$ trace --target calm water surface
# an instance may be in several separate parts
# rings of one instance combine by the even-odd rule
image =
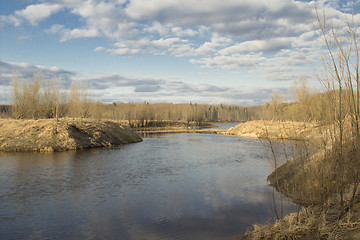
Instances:
[[[117,149],[97,149],[50,154],[30,153],[0,154],[0,239],[228,239],[243,233],[256,222],[264,223],[274,216],[266,180],[266,176],[274,169],[268,157],[268,148],[265,143],[255,140],[231,136],[198,134],[169,134],[165,135],[148,135],[143,142],[124,146]]]

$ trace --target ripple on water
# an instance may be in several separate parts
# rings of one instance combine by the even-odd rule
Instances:
[[[221,135],[189,134],[168,134],[144,138],[143,142],[132,144],[109,150],[97,149],[48,154],[15,154],[0,155],[0,238],[5,239],[185,239],[227,239],[240,235],[258,219],[262,222],[269,220],[269,201],[266,177],[272,170],[272,165],[267,156],[266,144],[257,140]]]

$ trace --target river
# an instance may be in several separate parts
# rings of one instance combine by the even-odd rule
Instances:
[[[228,239],[241,235],[256,222],[264,223],[274,217],[273,203],[270,197],[271,188],[267,186],[266,176],[273,170],[267,144],[259,140],[231,136],[207,134],[166,134],[162,135],[148,135],[143,142],[126,145],[113,149],[95,149],[55,153],[0,153],[0,239],[162,239]],[[293,210],[291,202],[283,201],[284,208]]]

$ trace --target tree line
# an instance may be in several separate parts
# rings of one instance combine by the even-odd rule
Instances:
[[[110,104],[92,101],[87,86],[73,85],[68,90],[64,90],[59,79],[44,80],[38,72],[31,81],[25,81],[13,75],[12,105],[0,105],[0,117],[6,118],[25,119],[56,118],[66,117],[75,118],[83,118],[125,120],[129,122],[136,121],[143,125],[151,121],[160,121],[164,120],[173,121],[214,122],[244,122],[254,120],[297,121],[306,122],[323,122],[329,120],[334,104],[328,104],[335,101],[339,96],[339,89],[327,89],[323,92],[317,91],[308,85],[306,79],[298,79],[291,88],[292,100],[278,93],[271,94],[268,104],[253,106],[225,105],[221,104],[215,105],[191,103],[187,104],[139,102],[114,102]],[[342,88],[342,105],[357,96],[353,96],[351,90]]]
[[[109,119],[116,120],[138,121],[144,125],[150,121],[156,121],[167,120],[171,121],[214,122],[243,122],[261,118],[260,114],[261,106],[255,106],[247,107],[235,105],[226,105],[220,104],[216,105],[192,103],[184,104],[167,103],[135,102],[131,102],[125,103],[121,102],[105,103],[92,101],[87,86],[72,85],[69,90],[64,90],[59,79],[44,80],[41,73],[36,73],[33,79],[25,81],[13,75],[13,90],[12,94],[11,105],[0,105],[0,117],[6,118],[25,119],[56,118],[66,117],[75,118]]]
[[[87,85],[77,85],[73,84],[68,90],[64,90],[59,79],[44,80],[41,73],[37,73],[31,81],[26,81],[13,76],[13,90],[12,94],[11,105],[0,105],[0,117],[8,117],[20,119],[61,118],[59,117],[82,118],[105,119],[120,120],[137,121],[144,125],[150,121],[160,121],[164,120],[173,121],[214,122],[243,122],[262,119],[266,120],[287,121],[323,121],[329,118],[330,110],[331,105],[328,104],[330,100],[334,101],[338,93],[335,89],[333,90],[329,89],[324,92],[316,91],[307,85],[306,79],[302,79],[295,81],[291,89],[292,95],[292,99],[288,99],[283,95],[276,93],[270,96],[269,102],[263,105],[253,106],[225,105],[221,104],[215,105],[191,103],[187,104],[139,102],[131,102],[125,103],[121,102],[105,103],[92,101],[89,92]],[[343,98],[350,94],[343,89]]]

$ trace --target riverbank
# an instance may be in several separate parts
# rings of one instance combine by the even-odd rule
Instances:
[[[193,129],[210,128],[215,127],[214,125],[208,122],[189,121],[185,121],[177,120],[179,121],[167,120],[143,120],[145,121],[137,120],[133,120],[129,121],[121,120],[121,122],[129,126],[134,129],[150,129],[154,128],[169,129],[189,129],[189,128]]]
[[[160,129],[137,129],[136,132],[141,135],[152,134],[159,134],[178,133],[193,133],[212,134],[224,134],[226,133],[228,129],[180,129],[164,129],[158,128]]]
[[[302,205],[302,210],[288,215],[272,224],[260,225],[255,224],[253,229],[239,239],[245,240],[258,239],[360,239],[360,198],[358,186],[358,177],[353,170],[358,168],[358,152],[356,139],[350,139],[342,150],[346,158],[342,158],[344,175],[336,168],[338,161],[337,150],[326,135],[326,127],[312,124],[285,122],[254,121],[239,125],[228,131],[234,135],[257,138],[303,140],[301,144],[296,146],[302,152],[299,156],[288,161],[273,171],[268,177],[269,183],[296,203]],[[344,208],[341,204],[339,191],[343,191]],[[344,129],[348,132],[350,127],[346,125]]]
[[[292,213],[277,221],[273,224],[265,225],[261,225],[255,224],[253,230],[248,232],[242,237],[237,240],[266,240],[283,239],[304,240],[331,239],[352,240],[356,240],[360,239],[360,224],[359,220],[360,216],[360,204],[356,203],[353,207],[340,218],[339,219],[340,211],[337,205],[334,204],[329,206],[327,211],[323,211],[319,206],[315,206],[309,207],[298,212]]]
[[[112,146],[141,141],[139,134],[143,136],[147,134],[182,133],[226,134],[227,129],[210,129],[216,126],[206,122],[184,121],[158,121],[154,120],[148,121],[138,121],[140,120],[126,121],[99,120],[91,119],[82,119],[62,118],[57,121],[53,119],[25,120],[5,119],[0,119],[0,151],[30,151],[47,152],[73,150],[77,149],[99,147]]]
[[[240,124],[234,127],[229,129],[225,134],[232,135],[252,138],[267,139],[275,139],[298,140],[307,140],[317,138],[322,135],[322,129],[319,124],[311,123],[300,122],[280,121],[274,121],[254,120],[256,121],[251,121]]]
[[[150,121],[143,125],[139,124],[135,125],[136,127],[132,127],[137,133],[141,135],[152,134],[158,134],[179,133],[192,133],[215,134],[225,134],[229,129],[225,129],[215,128],[216,126],[210,123],[205,122],[183,121]],[[129,124],[133,126],[135,124]]]
[[[88,119],[79,119],[63,118],[58,121],[54,119],[24,120],[0,119],[0,151],[27,151],[48,152],[72,150],[78,149],[100,147],[107,147],[142,141],[141,137],[133,130],[127,126],[113,121],[99,121]]]

